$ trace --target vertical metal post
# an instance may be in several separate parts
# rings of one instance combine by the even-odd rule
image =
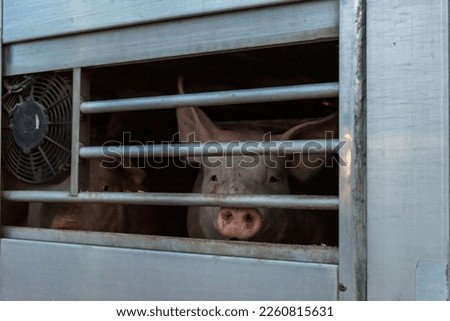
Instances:
[[[339,256],[339,300],[365,300],[367,296],[367,253],[366,164],[366,81],[365,66],[366,62],[365,41],[365,28],[366,0],[340,0],[340,64],[339,68],[340,82],[340,139],[347,142],[341,150],[341,158],[346,161],[346,166],[341,166],[340,171]]]
[[[443,102],[444,106],[450,106],[450,78],[447,76],[450,75],[450,6],[449,1],[443,2],[443,7],[446,7],[446,17],[445,21],[446,29],[444,26],[444,35],[447,40],[446,45],[444,49],[446,53],[444,57],[445,63],[443,67],[443,79],[445,79],[445,87],[443,95],[445,97]],[[445,207],[447,211],[448,221],[448,239],[450,239],[450,169],[450,162],[447,161],[445,168],[444,174],[447,178],[444,189],[446,188],[448,197],[446,201]],[[447,160],[450,160],[450,111],[447,107],[445,116],[447,120],[446,125],[446,132],[447,142],[444,147],[444,150],[447,155]],[[448,248],[447,255],[447,300],[450,301],[450,242],[447,243]],[[445,183],[445,177],[444,180]]]
[[[447,27],[446,28],[447,46],[445,49],[447,53],[447,61],[445,73],[448,75],[450,74],[450,5],[448,1],[444,4],[447,6],[446,14],[447,12],[446,23]],[[450,167],[450,163],[447,162],[446,170],[447,182],[447,190],[448,196],[446,203],[447,211],[450,212]],[[450,112],[447,108],[447,120],[448,120],[446,129],[447,131],[447,139],[446,150],[448,157],[447,159],[450,160]],[[447,300],[450,300],[450,243],[449,245],[447,265],[447,277],[448,295]],[[450,78],[446,77],[447,84],[446,85],[447,92],[446,99],[445,103],[450,107]],[[450,213],[448,215],[449,238],[450,240]]]
[[[80,115],[81,93],[81,68],[73,68],[72,97],[72,138],[71,161],[71,166],[70,189],[70,195],[75,196],[78,194],[79,188],[79,158],[80,136]]]

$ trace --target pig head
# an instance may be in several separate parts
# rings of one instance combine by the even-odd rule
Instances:
[[[54,203],[50,204],[44,204],[41,209],[42,227],[60,229],[115,232],[125,232],[127,227],[126,213],[127,205],[117,204],[91,203]],[[113,168],[106,168],[101,166],[101,160],[91,160],[90,167],[90,192],[121,192],[125,191],[136,192],[143,189],[142,183],[146,175],[141,169],[129,166]]]
[[[321,244],[326,238],[327,231],[320,227],[317,212],[268,208],[196,207],[188,207],[187,226],[189,236],[199,238],[245,240],[265,242],[277,242],[309,244]],[[323,155],[311,154],[307,158],[297,155],[292,159],[286,156],[274,155],[252,155],[247,156],[239,155],[215,157],[190,157],[191,162],[201,163],[200,173],[194,184],[193,192],[211,194],[291,194],[288,176],[295,178],[301,184],[306,184],[324,166]],[[223,129],[214,124],[202,110],[196,107],[177,108],[177,118],[181,142],[207,142],[262,141],[266,138],[265,133],[252,128],[232,129]],[[337,113],[324,118],[316,119],[307,119],[281,134],[272,136],[271,140],[318,139],[324,139],[326,130],[337,136]],[[286,166],[288,159],[290,166]]]

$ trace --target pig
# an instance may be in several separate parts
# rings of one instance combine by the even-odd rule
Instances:
[[[336,212],[279,209],[271,208],[197,207],[188,207],[187,220],[188,236],[197,238],[303,244],[323,244],[336,245],[336,232],[331,232],[326,228],[336,223]],[[300,189],[308,190],[308,184],[322,169],[324,162],[320,162],[322,166],[310,166],[318,163],[322,156],[310,154],[309,163],[296,158],[294,169],[285,167],[286,156],[264,155],[238,156],[234,155],[215,157],[190,157],[189,162],[201,164],[199,174],[194,184],[193,192],[211,194],[289,194],[293,192],[290,188],[289,179],[295,179]],[[199,107],[185,107],[177,109],[177,120],[181,142],[203,142],[262,141],[266,134],[254,128],[232,129],[218,128]],[[337,113],[322,118],[305,120],[281,134],[272,136],[272,140],[311,139],[323,139],[326,131],[333,132],[333,136],[337,136]],[[274,159],[277,166],[273,166]]]
[[[135,212],[139,212],[140,206],[135,206],[119,204],[91,203],[53,203],[51,204],[44,204],[41,208],[41,213],[42,227],[57,229],[114,232],[130,232],[130,225],[136,226],[132,220],[144,215],[146,216],[146,230],[150,235],[156,229],[157,225],[155,221],[157,217],[152,213],[134,213],[127,215],[131,209]],[[136,192],[143,190],[142,182],[145,178],[145,174],[143,170],[132,166],[109,168],[101,166],[101,160],[90,160],[90,186],[89,190],[92,192],[121,192],[125,191]]]

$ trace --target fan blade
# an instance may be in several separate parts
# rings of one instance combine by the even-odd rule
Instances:
[[[62,97],[62,98],[55,102],[51,105],[46,108],[47,111],[49,111],[63,101],[69,97],[70,97],[69,93],[68,93]]]
[[[60,148],[66,152],[70,154],[71,152],[71,151],[51,138],[47,136],[44,136],[44,140],[45,138],[46,140]]]
[[[43,157],[45,161],[48,166],[48,168],[54,173],[52,174],[56,174],[56,172],[52,165],[48,159],[45,153],[42,149],[41,146],[38,146],[38,149],[40,153]]]
[[[40,96],[37,100],[38,103],[41,103],[44,97],[45,98],[47,96],[50,91],[49,89],[53,86],[55,78],[56,78],[56,74],[53,74],[51,78],[51,79],[48,80],[47,83]],[[33,92],[34,90],[34,85],[33,87]]]

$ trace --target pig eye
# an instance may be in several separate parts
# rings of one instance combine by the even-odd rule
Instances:
[[[217,180],[217,176],[216,175],[212,175],[210,179],[211,181],[216,182]]]
[[[109,189],[109,185],[103,185],[102,187],[102,191],[107,192]]]
[[[278,177],[274,176],[270,176],[269,181],[269,183],[275,183],[280,182],[280,179]]]

